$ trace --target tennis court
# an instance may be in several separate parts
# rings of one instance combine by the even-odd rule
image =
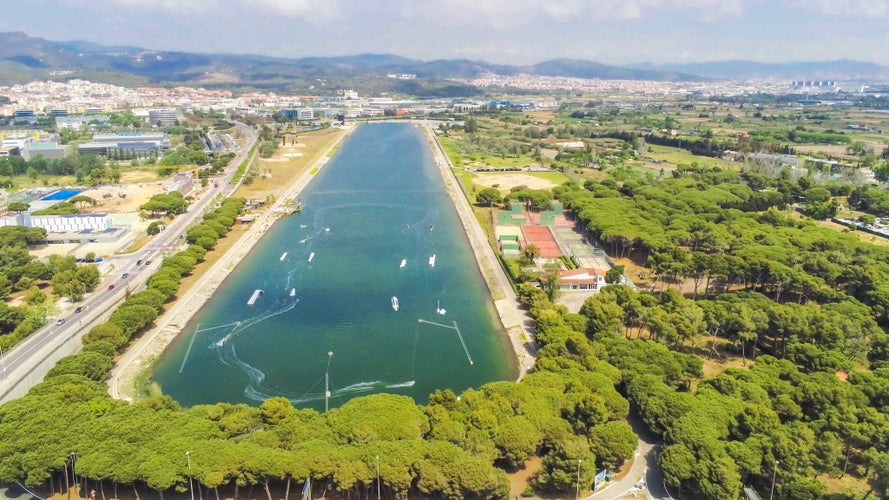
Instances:
[[[531,226],[525,225],[522,229],[525,239],[528,244],[534,244],[540,251],[540,257],[546,259],[552,259],[559,258],[562,254],[558,245],[548,227],[540,226]]]

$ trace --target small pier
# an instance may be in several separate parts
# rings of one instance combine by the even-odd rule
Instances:
[[[256,289],[251,296],[247,303],[247,305],[252,306],[264,292],[264,290],[260,289]]]

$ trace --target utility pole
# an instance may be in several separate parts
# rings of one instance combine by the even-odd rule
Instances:
[[[190,452],[186,450],[185,454],[187,461],[187,466],[189,477],[189,487],[191,500],[194,500],[193,487],[193,480],[191,472],[190,459]]]
[[[575,500],[579,500],[579,493],[580,475],[582,460],[583,459],[578,459],[577,475],[576,490]]]
[[[380,474],[379,455],[376,455],[377,480],[377,486],[378,500],[382,499],[381,498],[381,487]]]
[[[771,487],[769,500],[773,500],[774,496],[774,489],[775,485],[776,473],[779,462],[778,460],[775,460],[775,466],[773,469],[773,473]]]
[[[325,373],[325,404],[324,413],[326,414],[328,411],[330,393],[329,388],[329,368],[333,352],[329,350],[328,355],[328,360],[327,367]]]

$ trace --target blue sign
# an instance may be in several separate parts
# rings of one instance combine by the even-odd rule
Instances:
[[[595,477],[594,482],[593,490],[595,491],[598,487],[605,479],[607,471],[607,469],[603,469],[603,470],[597,473]]]

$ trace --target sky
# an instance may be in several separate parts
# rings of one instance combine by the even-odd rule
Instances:
[[[889,0],[18,0],[4,1],[0,32],[17,31],[55,41],[80,40],[103,44],[205,53],[258,54],[293,58],[371,53],[388,53],[421,60],[465,58],[503,64],[531,64],[557,58],[585,59],[608,64],[707,62],[739,59],[764,62],[819,61],[847,58],[889,65]]]

